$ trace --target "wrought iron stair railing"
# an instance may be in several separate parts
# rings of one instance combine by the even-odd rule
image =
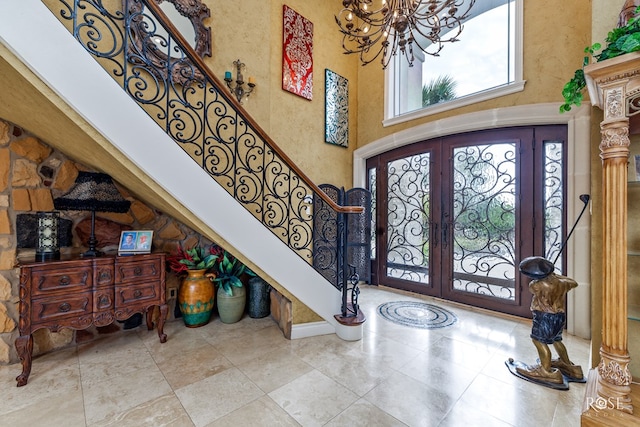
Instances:
[[[338,289],[347,292],[347,281],[351,275],[344,252],[329,253],[325,248],[341,246],[345,238],[344,227],[337,222],[345,215],[363,215],[365,209],[355,206],[340,206],[308,178],[260,127],[226,89],[224,85],[208,68],[153,0],[122,0],[122,9],[114,5],[117,1],[91,0],[59,0],[60,8],[48,6],[79,42],[158,125],[202,168],[266,227]],[[353,317],[343,302],[342,316]]]

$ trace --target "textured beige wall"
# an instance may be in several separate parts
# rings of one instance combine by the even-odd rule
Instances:
[[[356,147],[357,127],[357,106],[358,92],[356,84],[358,65],[354,58],[343,55],[340,50],[341,42],[333,17],[340,7],[339,0],[312,2],[303,0],[277,1],[251,0],[234,1],[222,0],[204,0],[211,10],[210,25],[212,29],[212,57],[204,60],[216,75],[222,77],[226,69],[235,73],[232,62],[239,58],[246,64],[245,76],[256,76],[256,90],[244,104],[245,108],[274,141],[316,184],[329,183],[339,186],[351,187],[352,151]],[[312,22],[314,26],[313,71],[313,99],[309,101],[282,89],[282,26],[283,4],[287,5]],[[350,140],[348,149],[324,143],[324,76],[326,67],[349,80],[350,114]]]

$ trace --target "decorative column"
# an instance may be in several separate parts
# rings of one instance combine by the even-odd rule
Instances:
[[[631,358],[628,351],[627,302],[627,170],[629,155],[629,142],[628,94],[636,91],[635,87],[639,84],[640,56],[633,54],[610,59],[584,68],[592,103],[604,111],[604,119],[600,125],[602,138],[600,146],[603,171],[602,180],[602,198],[603,220],[602,240],[603,262],[602,289],[602,341],[600,349],[600,360],[595,378],[590,375],[590,381],[597,379],[597,384],[590,386],[597,391],[597,396],[591,396],[589,405],[597,404],[597,399],[612,409],[632,414],[633,410],[630,394],[632,377],[628,367]]]
[[[630,361],[628,349],[627,314],[627,185],[627,167],[629,155],[629,138],[628,121],[624,109],[625,91],[623,86],[617,82],[610,87],[603,88],[605,104],[604,108],[605,118],[601,124],[602,140],[600,146],[603,169],[602,189],[603,201],[603,277],[602,302],[603,306],[602,327],[602,342],[600,350],[600,362],[598,366],[598,395],[606,399],[613,398],[617,408],[629,413],[633,412],[630,395],[631,374],[627,367]]]

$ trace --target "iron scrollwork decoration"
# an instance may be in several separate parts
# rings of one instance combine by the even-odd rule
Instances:
[[[167,69],[171,72],[172,82],[185,85],[188,81],[205,79],[203,75],[188,58],[186,54],[154,17],[144,6],[142,2],[131,0],[123,0],[123,5],[128,12],[129,16],[135,16],[130,25],[131,37],[131,43],[127,45],[129,60],[134,63],[138,62],[142,65],[152,65],[155,72],[159,73],[159,78],[166,79]],[[204,19],[210,17],[210,9],[199,0],[153,0],[164,10],[169,18],[173,17],[172,21],[179,31],[183,22],[174,22],[181,17],[186,18],[193,27],[193,40],[186,39],[201,58],[205,56],[211,56],[211,35],[210,28],[204,25]],[[173,4],[176,14],[166,7],[167,4]],[[191,31],[187,23],[183,28]],[[184,29],[182,35],[187,38]]]

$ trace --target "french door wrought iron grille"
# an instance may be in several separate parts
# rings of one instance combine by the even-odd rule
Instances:
[[[530,298],[526,277],[521,278],[517,266],[525,256],[541,255],[553,261],[558,254],[565,231],[565,190],[566,128],[562,126],[542,126],[484,131],[421,142],[380,155],[368,161],[369,188],[372,193],[372,229],[376,231],[372,238],[372,282],[528,317]],[[563,272],[563,260],[560,255],[556,263],[557,271]]]

